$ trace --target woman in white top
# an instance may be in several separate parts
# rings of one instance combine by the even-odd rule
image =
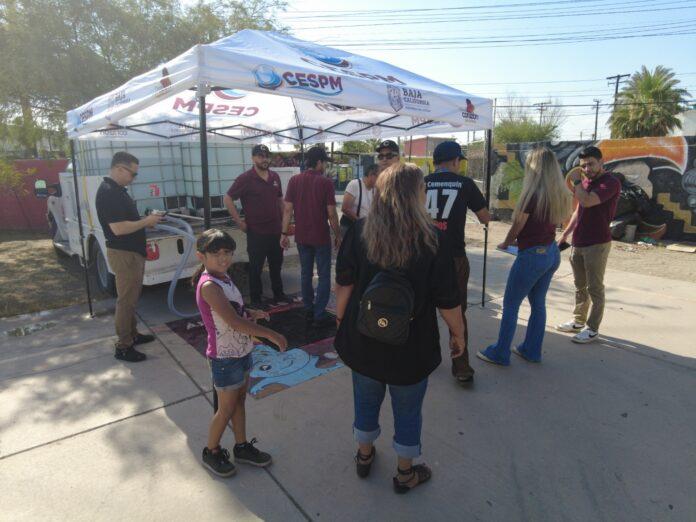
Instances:
[[[342,211],[341,225],[344,234],[349,227],[358,219],[363,218],[368,214],[373,198],[375,184],[379,170],[377,164],[369,166],[362,179],[355,179],[350,181],[345,189],[341,211]]]

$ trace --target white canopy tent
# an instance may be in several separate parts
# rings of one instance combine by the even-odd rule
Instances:
[[[198,45],[170,61],[67,113],[67,129],[75,165],[75,140],[200,141],[205,225],[210,226],[207,141],[226,141],[273,144],[310,143],[482,130],[488,130],[487,158],[490,158],[490,130],[492,126],[492,100],[469,94],[380,61],[273,32],[245,30],[212,43]]]

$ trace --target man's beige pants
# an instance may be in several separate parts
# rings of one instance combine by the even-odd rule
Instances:
[[[117,298],[115,316],[115,328],[118,339],[116,346],[117,350],[131,347],[137,332],[136,306],[141,293],[146,259],[138,253],[122,250],[107,248],[107,257],[109,264],[115,275],[115,281],[117,293]]]
[[[611,242],[583,247],[573,247],[570,258],[570,262],[573,270],[575,287],[576,287],[575,299],[574,322],[581,324],[586,324],[588,328],[598,331],[602,320],[605,302],[605,289],[603,281],[608,258],[611,248]]]

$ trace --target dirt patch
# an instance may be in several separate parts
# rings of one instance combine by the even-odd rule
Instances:
[[[86,302],[83,270],[76,258],[71,258],[56,252],[51,241],[43,234],[28,232],[2,231],[0,235],[0,286],[3,298],[0,302],[0,317],[4,317],[50,309]],[[91,283],[94,300],[108,297],[96,289],[96,283],[93,279]]]
[[[614,241],[608,263],[608,268],[622,271],[696,283],[696,254],[669,251],[665,248],[666,243],[660,246],[652,246]],[[510,225],[503,222],[492,222],[489,228],[489,248],[494,249],[496,245],[503,241]],[[472,246],[483,247],[484,231],[482,227],[476,223],[469,222],[466,227],[466,240],[468,245]],[[566,250],[564,256],[569,255]]]

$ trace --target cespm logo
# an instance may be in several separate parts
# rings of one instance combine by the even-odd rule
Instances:
[[[311,48],[305,47],[300,47],[299,49],[306,54],[311,57],[325,64],[342,68],[351,68],[351,63],[344,58],[333,56],[328,55],[324,53]]]
[[[218,98],[229,101],[236,100],[240,99],[246,96],[246,92],[234,89],[226,89],[222,90],[217,90],[213,92]]]
[[[274,90],[283,85],[291,89],[298,89],[307,91],[324,96],[334,96],[343,92],[342,79],[340,76],[288,71],[278,74],[272,66],[264,65],[258,65],[253,72],[258,86],[265,89]]]
[[[282,79],[271,66],[262,64],[256,67],[253,72],[258,86],[265,89],[274,90],[282,85]]]

